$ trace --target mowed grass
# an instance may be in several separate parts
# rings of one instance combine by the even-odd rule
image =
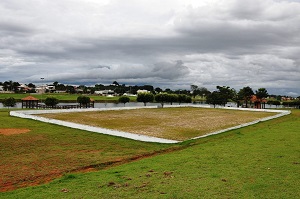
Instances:
[[[274,199],[291,198],[299,198],[300,192],[300,144],[300,110],[293,110],[291,115],[260,123],[251,126],[196,140],[185,142],[186,146],[191,146],[182,150],[149,158],[100,171],[81,174],[68,174],[61,178],[50,183],[41,186],[28,188],[0,194],[0,198],[101,198],[200,198],[270,198]]]
[[[38,115],[44,117],[61,120],[101,127],[111,129],[151,136],[182,141],[192,138],[248,122],[256,120],[260,118],[277,114],[275,113],[244,111],[234,110],[216,109],[198,108],[185,107],[181,108],[162,108],[125,110],[119,110],[109,111],[66,113],[48,114]]]
[[[32,94],[12,93],[0,93],[0,101],[6,98],[12,97],[19,101],[21,101],[21,99],[26,97],[30,95],[38,99],[43,100],[47,98],[48,97],[54,97],[61,101],[62,102],[76,102],[78,97],[79,96],[83,96],[80,94],[56,93],[50,93],[38,94],[34,93]],[[119,98],[118,96],[111,97],[96,95],[84,95],[93,99],[98,102],[117,102]],[[136,97],[130,97],[131,102],[132,101],[136,101]]]
[[[158,152],[170,147],[170,145],[141,142],[94,133],[48,124],[27,119],[23,119],[9,116],[9,109],[0,109],[0,129],[12,128],[29,129],[28,133],[12,135],[9,136],[0,134],[0,191],[12,189],[33,184],[42,183],[60,176],[65,173],[84,170],[95,169],[100,169],[113,164],[130,161],[138,157]]]

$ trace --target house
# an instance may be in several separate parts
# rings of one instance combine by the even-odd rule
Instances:
[[[35,90],[36,90],[36,93],[40,93],[40,94],[48,92],[53,93],[56,91],[55,86],[53,85],[40,85],[42,86],[38,86]]]
[[[112,90],[103,90],[99,91],[95,91],[94,94],[105,96],[112,95],[114,95],[116,93]]]
[[[138,91],[137,89],[137,94],[142,93],[149,93],[151,92],[147,90],[143,90],[139,89]]]

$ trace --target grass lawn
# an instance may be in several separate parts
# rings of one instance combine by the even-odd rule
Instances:
[[[225,133],[182,143],[188,148],[168,153],[94,172],[77,174],[68,173],[61,178],[37,187],[31,187],[8,192],[0,193],[0,198],[128,198],[279,198],[299,198],[300,192],[299,188],[300,184],[300,144],[300,110],[293,110],[292,114],[244,128],[230,131]],[[13,118],[14,123],[9,126],[25,127],[17,124],[23,123],[22,119]],[[31,121],[37,125],[52,126]],[[17,157],[17,152],[10,155]],[[118,140],[131,141],[119,138]]]
[[[21,101],[21,99],[30,95],[38,99],[45,99],[48,97],[54,97],[58,99],[62,102],[76,102],[78,96],[82,96],[79,94],[63,94],[55,93],[37,94],[18,94],[14,93],[10,94],[4,93],[0,93],[0,101],[6,98],[12,97],[19,101]],[[97,95],[86,95],[89,97],[94,99],[95,101],[100,102],[117,102],[119,98],[120,97],[109,97]],[[136,102],[136,97],[130,97],[130,100],[134,102],[135,100]]]
[[[196,108],[187,107],[183,108],[170,108],[148,109],[144,109],[109,111],[67,113],[45,114],[40,116],[61,120],[101,127],[139,134],[175,140],[185,140],[234,126],[244,123],[253,121],[263,117],[275,115],[276,113],[245,111],[218,109]]]
[[[0,191],[16,188],[30,184],[35,184],[47,181],[63,174],[71,171],[96,169],[120,162],[126,162],[141,156],[146,155],[160,151],[170,147],[170,145],[140,142],[78,130],[44,123],[31,120],[18,118],[9,116],[8,109],[0,109],[0,187]],[[9,130],[13,133],[14,129],[29,130],[29,132],[20,134],[2,135]]]

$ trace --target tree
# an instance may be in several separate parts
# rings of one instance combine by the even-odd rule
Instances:
[[[112,84],[116,86],[119,86],[119,83],[116,81],[115,80]]]
[[[192,98],[190,96],[186,96],[185,104],[186,103],[191,103],[192,102]]]
[[[263,103],[263,107],[261,108],[265,108],[265,101],[263,102],[263,101],[267,96],[268,98],[268,93],[266,89],[264,88],[259,88],[258,91],[257,89],[255,94],[257,99],[261,104],[262,101]]]
[[[59,83],[56,81],[52,83],[54,84],[53,85],[56,87],[57,87]]]
[[[248,106],[248,102],[251,98],[253,94],[254,96],[254,93],[252,89],[252,87],[251,89],[248,85],[247,87],[245,87],[241,89],[240,90],[238,93],[239,98],[242,98],[244,101],[246,105],[246,109]]]
[[[53,97],[48,97],[44,100],[46,101],[44,102],[46,106],[51,106],[53,109],[55,105],[56,106],[59,102],[59,100],[57,98]]]
[[[155,92],[157,93],[161,93],[163,90],[161,88],[157,87],[156,89],[155,87]]]
[[[177,102],[178,100],[178,95],[174,94],[168,94],[167,98],[167,102],[168,102],[172,105],[173,102]]]
[[[268,93],[266,89],[264,88],[258,88],[260,89],[256,90],[256,94],[255,94],[258,99],[262,99],[268,97]]]
[[[198,96],[199,93],[199,89],[197,85],[191,85],[191,89],[193,97],[195,98],[197,94]]]
[[[267,104],[271,105],[275,105],[277,109],[278,105],[281,105],[280,101],[276,100],[275,101],[271,100],[269,100],[268,99]]]
[[[16,104],[16,100],[12,97],[8,98],[5,98],[2,103],[4,103],[2,104],[6,107],[14,107]]]
[[[89,106],[90,102],[90,98],[86,96],[80,96],[77,98],[77,102],[80,104],[80,108],[81,106],[85,106],[87,108]]]
[[[56,90],[63,91],[67,90],[66,89],[66,86],[63,84],[58,84],[57,82],[57,85],[55,81],[54,84],[52,85],[54,85]],[[69,90],[70,90],[70,89],[69,88]]]
[[[30,88],[36,88],[36,87],[33,83],[29,83],[27,86]]]
[[[137,96],[137,101],[139,102],[143,102],[144,104],[145,107],[148,102],[153,102],[154,98],[154,95],[151,93],[139,93]]]
[[[72,94],[76,93],[76,91],[74,87],[75,86],[71,86],[69,85],[67,86],[66,87],[66,92]]]
[[[235,89],[232,89],[233,95],[232,100],[237,103],[237,107],[241,106],[240,105],[241,100],[243,100],[238,94]]]
[[[208,104],[213,104],[214,106],[215,109],[215,105],[222,105],[224,103],[224,99],[221,93],[219,92],[221,91],[216,91],[212,92],[209,96],[208,94],[206,101]]]
[[[178,100],[179,104],[184,103],[182,102],[186,102],[187,96],[188,95],[183,94],[179,94],[178,96]]]
[[[232,89],[228,86],[217,86],[216,88],[218,89],[221,96],[222,102],[223,105],[225,106],[229,99],[233,99],[234,95],[234,90]]]
[[[155,96],[155,101],[161,104],[162,108],[164,106],[164,102],[165,104],[168,100],[169,94],[165,93],[160,93],[156,95]]]
[[[130,98],[126,96],[121,96],[118,100],[119,102],[124,104],[124,106],[125,108],[125,104],[129,102],[130,100]]]

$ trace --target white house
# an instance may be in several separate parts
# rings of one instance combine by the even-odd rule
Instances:
[[[105,96],[110,95],[114,95],[115,94],[113,90],[102,90],[100,91],[95,91],[94,94],[102,95]]]
[[[150,91],[146,90],[137,90],[138,95],[140,93],[150,93]]]

